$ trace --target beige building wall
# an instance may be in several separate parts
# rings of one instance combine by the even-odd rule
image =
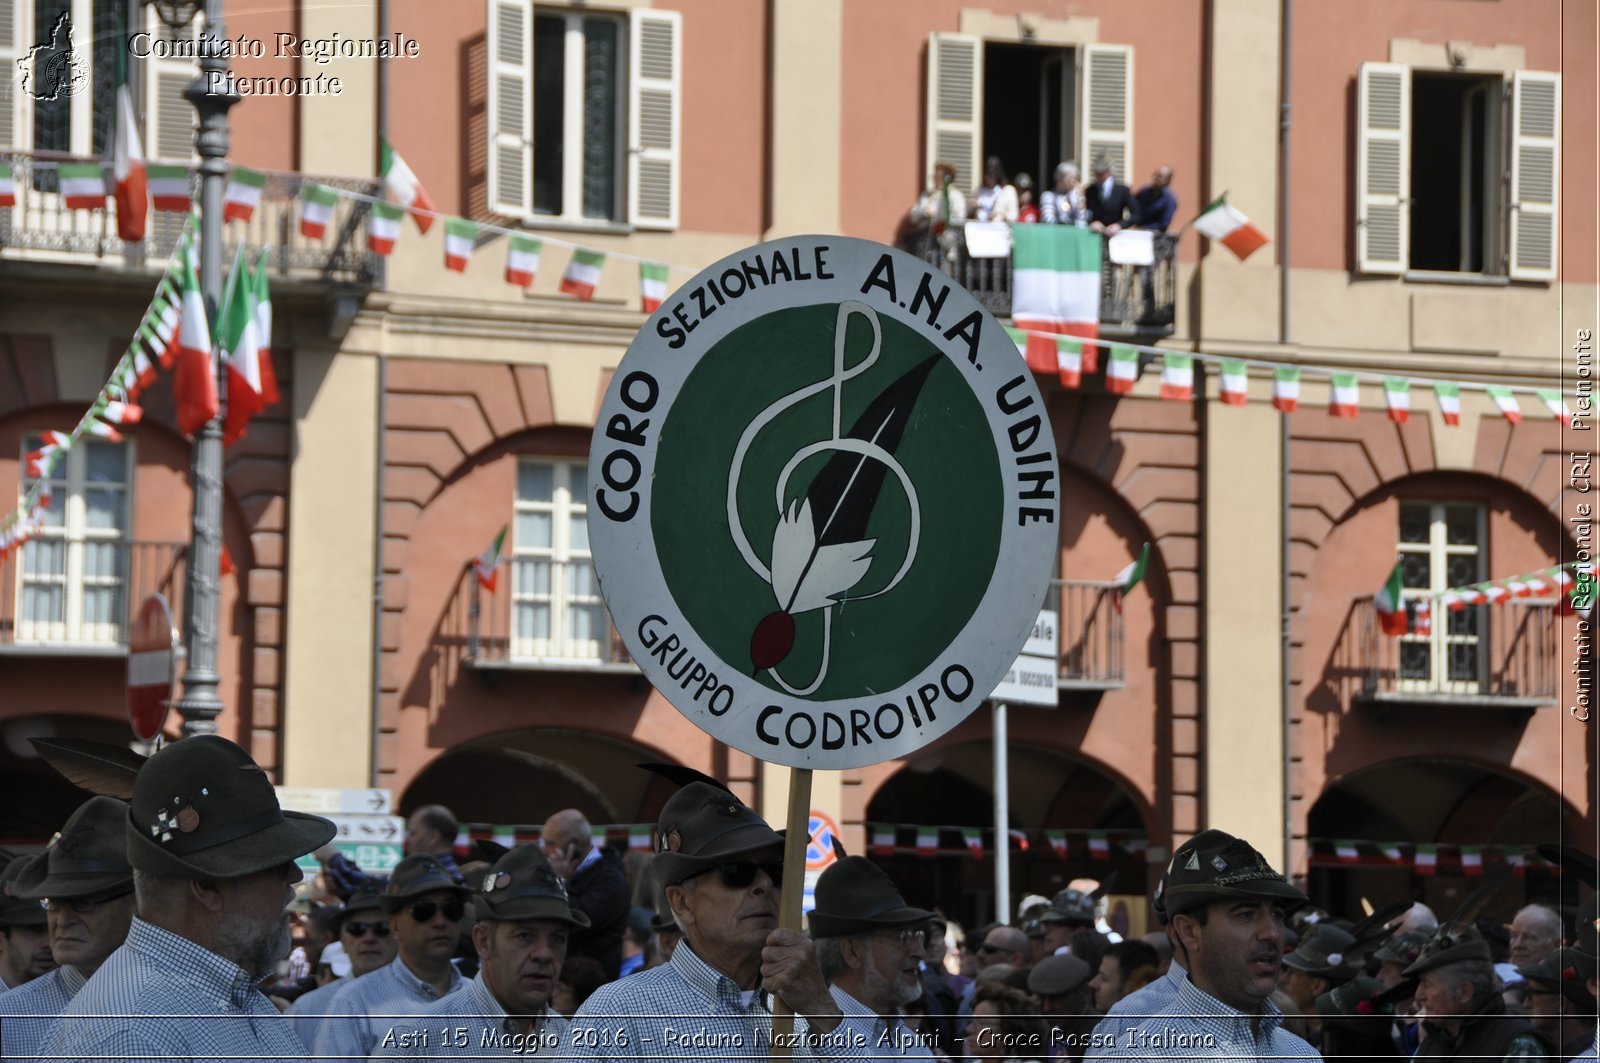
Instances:
[[[809,233],[834,233],[840,231],[843,0],[773,0],[771,222],[766,238]]]
[[[342,85],[339,94],[301,96],[299,109],[298,168],[309,174],[369,178],[377,172],[377,59],[335,58],[324,64],[301,58],[297,74],[302,77],[337,77]],[[378,25],[378,0],[300,0],[298,33],[305,39],[369,40],[375,39]],[[390,75],[405,72],[402,64],[390,64]]]

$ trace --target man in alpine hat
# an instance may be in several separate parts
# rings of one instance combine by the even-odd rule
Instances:
[[[1576,917],[1573,944],[1560,950],[1559,956],[1576,971],[1577,977],[1582,978],[1589,995],[1600,998],[1600,894],[1591,894],[1580,906]],[[1572,1062],[1600,1060],[1600,1032],[1593,1044],[1584,1052],[1575,1057]]]
[[[872,1025],[875,1051],[931,1060],[932,1052],[901,1019],[901,1008],[922,996],[921,965],[933,912],[908,905],[888,875],[865,857],[847,856],[836,861],[819,876],[815,889],[816,906],[810,915],[810,927],[823,977],[831,984],[833,998],[845,1014],[858,1016]]]
[[[1319,997],[1356,976],[1359,972],[1353,960],[1356,938],[1351,933],[1329,923],[1318,922],[1311,927],[1291,951],[1284,955],[1283,962],[1287,975],[1283,988],[1294,1001],[1307,1026],[1311,1043],[1320,1044],[1321,1020],[1316,1001]]]
[[[575,1059],[620,1059],[765,1054],[772,1035],[771,995],[780,999],[796,1013],[797,1058],[859,1059],[871,1054],[870,1023],[843,1014],[822,976],[813,942],[798,930],[779,927],[779,893],[784,872],[782,836],[730,792],[713,781],[689,781],[666,802],[657,825],[654,869],[684,938],[667,963],[599,988],[573,1016],[568,1056]]]
[[[105,960],[125,940],[134,914],[132,870],[127,860],[127,803],[98,795],[76,809],[48,848],[25,864],[13,884],[14,896],[45,903],[51,950],[59,967],[0,997],[0,1050],[8,1059],[36,1056],[52,1035],[63,1010]]]
[[[1307,1042],[1282,1029],[1282,1014],[1270,999],[1276,988],[1282,962],[1285,915],[1307,903],[1307,897],[1276,872],[1250,843],[1220,831],[1209,831],[1182,845],[1175,854],[1163,888],[1164,904],[1182,961],[1188,972],[1171,1005],[1133,1029],[1117,1030],[1115,1045],[1110,1050],[1096,1045],[1089,1054],[1095,1058],[1162,1059],[1205,1057],[1271,1059],[1320,1057]]]
[[[1415,1058],[1457,1058],[1487,1061],[1548,1058],[1550,1051],[1524,1017],[1507,1014],[1500,980],[1494,970],[1490,945],[1476,929],[1449,921],[1438,929],[1404,973],[1407,979],[1416,979],[1415,999],[1422,1016],[1422,1039]]]
[[[569,1022],[548,1008],[568,951],[571,932],[589,925],[587,914],[573,907],[566,889],[538,845],[526,844],[512,849],[497,860],[472,898],[476,920],[471,936],[481,964],[477,975],[464,991],[451,995],[423,1011],[414,1022],[397,1024],[380,1042],[372,1058],[449,1056],[452,1060],[563,1054]],[[450,1033],[441,1045],[439,1031]]]
[[[302,875],[294,860],[332,839],[336,828],[329,819],[281,810],[271,780],[241,747],[217,735],[198,735],[170,744],[150,757],[137,772],[126,822],[127,858],[132,867],[137,910],[124,944],[109,956],[66,1009],[47,1053],[65,1059],[249,1057],[254,1060],[303,1059],[306,1050],[287,1021],[256,987],[290,951],[286,911]]]
[[[15,880],[32,858],[18,855],[8,861],[0,872],[0,997],[54,969],[55,963],[50,949],[46,913],[37,901],[14,896]]]
[[[358,887],[338,912],[335,919],[336,939],[348,961],[348,973],[297,998],[288,1011],[300,1037],[308,1046],[313,1045],[336,995],[354,980],[389,964],[396,956],[397,946],[380,903],[384,886],[370,881]]]

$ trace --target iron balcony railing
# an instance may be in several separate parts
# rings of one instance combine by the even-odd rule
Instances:
[[[1114,331],[1147,335],[1169,335],[1174,331],[1177,284],[1176,250],[1180,239],[1175,234],[1153,233],[1154,264],[1147,266],[1122,265],[1111,262],[1108,256],[1102,255],[1100,325]],[[953,277],[995,315],[1009,320],[1012,310],[1012,264],[1009,256],[997,258],[973,258],[968,254],[964,240],[958,238],[945,247],[935,239],[924,235],[909,250]]]
[[[125,540],[72,540],[40,536],[0,561],[0,647],[12,652],[111,652],[126,648],[130,618],[144,598],[155,593],[163,594],[176,612],[182,608],[187,544],[180,542]]]
[[[53,153],[0,153],[0,160],[11,167],[16,204],[0,211],[0,255],[7,259],[67,263],[89,262],[131,270],[164,268],[181,233],[186,215],[152,210],[147,217],[146,238],[139,242],[124,242],[118,237],[114,200],[108,196],[106,209],[68,209],[60,193],[57,169],[62,162],[99,162]],[[368,201],[339,196],[322,240],[300,234],[298,198],[307,182],[367,195],[377,193],[375,181],[268,171],[259,203],[249,221],[228,221],[223,228],[226,261],[231,261],[238,247],[253,256],[263,248],[271,248],[270,267],[276,277],[370,285],[375,278],[376,256],[366,248],[366,230],[370,207]],[[198,203],[199,173],[190,169],[191,192]]]
[[[1052,580],[1043,609],[1057,613],[1059,640],[1058,686],[1063,689],[1101,690],[1119,688],[1125,684],[1123,616],[1115,607],[1113,594],[1116,584],[1109,581]]]
[[[1546,599],[1517,599],[1497,605],[1480,605],[1458,610],[1432,610],[1426,633],[1384,634],[1370,596],[1355,601],[1354,621],[1358,639],[1362,697],[1368,701],[1456,703],[1530,707],[1555,701],[1557,695],[1559,634],[1554,602]]]

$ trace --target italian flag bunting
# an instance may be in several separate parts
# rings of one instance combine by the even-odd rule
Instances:
[[[1017,329],[1097,338],[1100,313],[1100,272],[1104,241],[1099,234],[1074,226],[1039,226],[1013,226],[1012,320]]]
[[[919,826],[917,830],[916,849],[918,855],[924,857],[932,857],[937,855],[938,847],[938,831],[936,827],[928,826]]]
[[[1220,384],[1219,399],[1224,404],[1243,407],[1248,401],[1248,372],[1246,363],[1241,360],[1222,360],[1220,368]]]
[[[1414,598],[1409,602],[1410,610],[1408,617],[1411,634],[1423,637],[1431,636],[1432,612],[1431,598]]]
[[[1359,413],[1360,399],[1358,378],[1354,374],[1344,373],[1332,373],[1330,381],[1330,396],[1328,406],[1328,416],[1343,418],[1356,418]]]
[[[1113,606],[1120,615],[1123,600],[1132,589],[1142,581],[1146,573],[1150,551],[1150,544],[1145,542],[1137,558],[1117,574],[1113,581],[1115,585],[1111,592]]]
[[[1022,852],[1028,852],[1030,847],[1027,835],[1023,830],[1012,829],[1007,832],[1011,841]]]
[[[59,431],[47,431],[41,434],[41,447],[25,455],[25,463],[28,477],[34,479],[44,478],[55,461],[58,454],[62,454],[71,449],[74,441],[72,436]]]
[[[87,413],[77,429],[77,432],[105,439],[112,442],[122,442],[124,438],[113,426],[97,418],[100,408],[97,404]]]
[[[493,828],[492,840],[508,849],[516,846],[516,839],[514,825],[498,825]]]
[[[1564,426],[1571,426],[1572,414],[1560,392],[1555,390],[1539,390],[1535,393],[1546,405],[1556,420]]]
[[[984,852],[981,830],[969,827],[961,829],[964,842],[972,858],[981,859]]]
[[[224,446],[230,445],[245,435],[250,420],[265,407],[260,368],[260,344],[256,334],[257,325],[252,286],[241,250],[235,260],[224,294],[218,324],[218,348],[228,372],[228,404],[223,431]]]
[[[641,307],[644,314],[652,314],[658,309],[666,296],[668,280],[668,267],[664,264],[641,261],[640,268]]]
[[[1108,837],[1106,831],[1089,831],[1088,836],[1088,849],[1092,860],[1110,860],[1110,849]]]
[[[1477,589],[1483,593],[1489,603],[1494,604],[1507,600],[1512,596],[1509,589],[1497,581],[1477,584]]]
[[[60,189],[66,207],[70,209],[100,209],[104,207],[107,195],[104,174],[101,163],[87,164],[62,164],[58,166],[58,177]]]
[[[1460,389],[1458,384],[1449,382],[1437,381],[1433,385],[1437,405],[1446,426],[1458,426],[1460,422]]]
[[[871,848],[874,855],[885,857],[893,855],[896,848],[896,827],[892,824],[873,824],[871,828]]]
[[[1241,212],[1227,203],[1225,194],[1208,205],[1192,223],[1193,227],[1207,237],[1221,242],[1241,260],[1245,259],[1256,250],[1268,243],[1268,238]]]
[[[1459,593],[1452,591],[1445,591],[1439,597],[1439,602],[1442,609],[1456,612],[1464,610],[1468,603]]]
[[[1046,830],[1045,834],[1047,842],[1058,859],[1064,860],[1068,858],[1068,844],[1066,833],[1062,830]]]
[[[1408,423],[1410,406],[1410,381],[1403,378],[1387,377],[1384,381],[1384,391],[1388,417],[1393,423],[1400,424]]]
[[[1282,413],[1293,413],[1297,408],[1300,391],[1300,368],[1279,365],[1274,371],[1272,406]]]
[[[538,269],[542,246],[542,240],[519,234],[512,234],[509,241],[505,273],[507,283],[526,288],[534,282]]]
[[[1113,394],[1124,395],[1131,393],[1137,381],[1140,371],[1140,357],[1137,350],[1123,345],[1115,345],[1111,348],[1109,361],[1106,368],[1105,385],[1107,391]]]
[[[1360,859],[1359,849],[1356,841],[1344,839],[1334,841],[1335,854],[1340,861],[1346,863],[1357,863]]]
[[[1190,401],[1193,397],[1193,356],[1182,354],[1163,354],[1163,364],[1160,387],[1160,399],[1175,401]]]
[[[651,851],[651,826],[647,824],[635,824],[628,827],[628,847],[630,851]]]
[[[1483,853],[1482,846],[1476,845],[1461,845],[1460,850],[1460,856],[1463,873],[1469,876],[1483,875]]]
[[[260,201],[266,181],[266,174],[236,166],[230,174],[225,194],[223,217],[225,221],[237,220],[247,222],[251,220]]]
[[[1057,373],[1062,385],[1069,388],[1079,388],[1084,370],[1083,345],[1080,340],[1065,337],[1031,334],[1016,328],[1006,327],[1007,332],[1031,371],[1042,374]]]
[[[1520,408],[1514,394],[1509,388],[1491,385],[1486,387],[1486,391],[1506,420],[1513,425],[1519,424],[1522,419]]]
[[[212,360],[212,339],[204,301],[190,247],[182,249],[182,306],[181,323],[178,333],[174,391],[177,402],[177,420],[180,430],[187,434],[195,434],[219,413],[219,405],[215,371]]]
[[[1391,864],[1404,864],[1404,855],[1398,844],[1390,842],[1379,843],[1378,848],[1383,858]]]
[[[386,193],[392,201],[411,214],[420,232],[427,233],[433,221],[434,204],[412,170],[386,139],[380,139],[381,179]]]
[[[163,212],[189,213],[194,207],[189,172],[185,166],[162,165],[151,165],[146,168],[148,185],[154,209]]]
[[[498,570],[502,557],[504,544],[510,525],[505,525],[496,537],[481,555],[473,560],[472,566],[480,585],[492,594],[496,589]]]
[[[458,833],[453,843],[452,850],[458,861],[463,861],[472,853],[474,842],[466,827],[458,827]]]
[[[299,233],[309,239],[323,239],[339,198],[334,190],[322,185],[308,182],[302,189]]]
[[[605,253],[582,248],[575,248],[573,255],[560,281],[559,290],[584,300],[592,300],[602,272],[606,257]]]
[[[405,212],[403,208],[392,204],[379,202],[373,204],[368,223],[368,249],[377,254],[386,256],[392,253],[399,237]]]
[[[1438,846],[1430,844],[1418,844],[1416,847],[1414,864],[1416,873],[1420,875],[1431,876],[1436,874],[1437,866],[1437,856]]]
[[[9,163],[0,163],[0,207],[10,207],[15,206],[15,186],[12,167]]]
[[[1383,632],[1392,636],[1406,635],[1409,626],[1402,595],[1403,581],[1403,562],[1397,561],[1387,581],[1374,597],[1373,604]]]
[[[448,270],[464,272],[473,252],[480,229],[478,225],[466,219],[451,217],[446,219],[445,230],[445,265]]]
[[[125,242],[139,242],[145,238],[149,203],[146,167],[131,96],[127,82],[127,57],[124,49],[118,49],[116,60],[116,127],[113,154],[114,193],[117,206],[118,238]]]
[[[142,420],[143,411],[141,407],[125,399],[107,398],[96,404],[93,412],[102,419],[119,426],[127,426],[137,424]]]

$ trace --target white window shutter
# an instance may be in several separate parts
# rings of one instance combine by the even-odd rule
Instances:
[[[629,153],[628,178],[628,221],[639,229],[676,229],[679,219],[681,156],[682,17],[678,12],[636,9],[630,13],[630,78],[628,121]]]
[[[1510,257],[1509,274],[1514,279],[1552,281],[1556,279],[1559,226],[1559,194],[1560,74],[1547,72],[1519,71],[1514,74],[1511,149]]]
[[[1356,259],[1359,272],[1401,274],[1408,268],[1409,259],[1410,152],[1411,126],[1411,69],[1401,64],[1363,63],[1360,68],[1357,137],[1356,196]]]
[[[487,58],[488,62],[487,121],[487,198],[490,211],[514,217],[529,217],[533,212],[531,196],[533,160],[532,114],[533,94],[533,14],[531,0],[488,0]]]
[[[195,140],[196,117],[193,105],[184,97],[183,92],[199,73],[198,62],[192,59],[164,59],[151,56],[140,60],[143,65],[143,90],[140,97],[144,121],[143,144],[147,157],[174,162],[188,163],[198,158]],[[203,16],[198,16],[186,26],[174,29],[159,20],[150,9],[144,7],[145,28],[165,41],[197,42],[203,32]]]
[[[1096,159],[1103,155],[1111,159],[1114,179],[1132,186],[1134,182],[1131,152],[1133,140],[1133,54],[1130,46],[1091,44],[1081,48],[1079,97],[1081,110],[1079,127],[1082,131],[1082,149],[1079,156],[1081,170],[1087,180]]]
[[[18,60],[26,53],[32,42],[31,26],[34,3],[30,0],[0,0],[0,147],[24,150],[32,148],[30,132],[31,108],[24,105],[29,102],[22,90]]]
[[[927,69],[925,178],[932,187],[934,164],[944,162],[956,167],[955,187],[967,193],[976,188],[981,177],[983,93],[983,44],[978,37],[962,34],[934,33],[929,35]]]

